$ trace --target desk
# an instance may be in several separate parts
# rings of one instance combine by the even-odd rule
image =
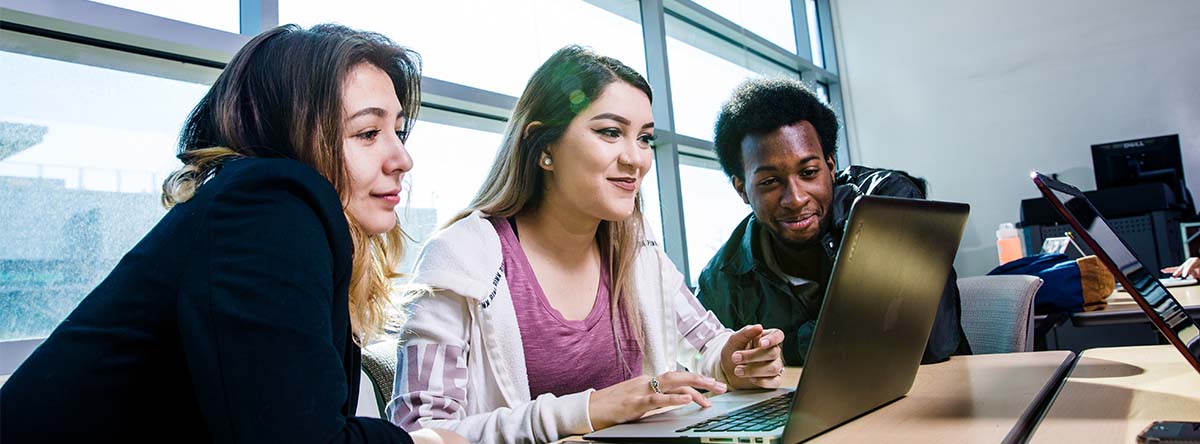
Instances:
[[[1089,349],[1084,351],[1044,419],[1037,428],[1031,442],[1058,443],[1064,442],[1115,443],[1134,443],[1139,432],[1154,420],[1181,420],[1200,421],[1200,376],[1171,345]]]
[[[1069,369],[1074,357],[1073,353],[1065,351],[1040,352],[966,356],[956,356],[943,363],[921,366],[913,386],[908,395],[893,403],[816,437],[814,443],[910,442],[920,443],[941,442],[978,442],[982,443],[1019,442],[1030,432]]]
[[[1150,324],[1149,320],[1134,300],[1130,294],[1123,291],[1114,291],[1108,299],[1108,306],[1101,310],[1075,313],[1071,315],[1072,324],[1079,327],[1117,324],[1143,323]],[[1200,317],[1200,284],[1181,287],[1173,287],[1167,289],[1184,307],[1186,312],[1194,318]]]
[[[1075,355],[1067,351],[1040,352],[952,357],[948,362],[920,366],[913,387],[907,396],[859,418],[816,437],[810,443],[902,442],[978,442],[983,443],[1018,442],[1028,435],[1069,369]],[[802,369],[787,368],[784,374],[784,385],[796,386]],[[579,441],[579,438],[569,438],[563,442]]]

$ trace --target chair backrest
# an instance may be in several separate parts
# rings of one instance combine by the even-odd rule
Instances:
[[[1042,284],[1042,279],[1034,276],[1020,275],[966,277],[958,280],[961,302],[961,323],[973,352],[977,354],[1003,353],[1033,351],[1033,306],[1034,296]]]
[[[362,358],[361,365],[373,385],[381,418],[386,418],[385,407],[392,393],[397,364],[398,341],[394,339],[385,339],[369,345],[362,350]]]

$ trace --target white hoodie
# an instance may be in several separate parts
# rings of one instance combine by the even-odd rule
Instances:
[[[551,442],[567,436],[592,432],[588,409],[591,390],[559,397],[544,393],[531,401],[520,332],[505,274],[499,236],[484,214],[476,212],[435,234],[423,249],[415,269],[412,283],[430,287],[436,290],[419,297],[409,307],[410,316],[400,340],[395,387],[386,411],[393,422],[409,431],[427,427],[451,430],[465,437],[468,442]],[[720,366],[721,349],[732,334],[687,290],[681,274],[653,241],[647,241],[639,248],[634,267],[634,293],[639,305],[645,341],[642,373],[652,376],[684,367],[727,383]]]

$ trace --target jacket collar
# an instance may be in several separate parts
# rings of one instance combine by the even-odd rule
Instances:
[[[448,290],[484,304],[495,298],[497,289],[503,278],[503,261],[499,237],[486,215],[478,210],[468,216],[435,233],[423,248],[412,273],[411,284]]]
[[[719,268],[722,272],[735,275],[743,275],[752,271],[757,267],[766,266],[755,258],[761,256],[760,246],[756,240],[761,228],[752,212],[737,226],[721,250]]]
[[[718,253],[719,262],[718,269],[727,274],[740,276],[760,269],[767,275],[774,275],[766,272],[767,266],[763,259],[764,255],[761,245],[757,240],[764,234],[762,227],[751,212],[735,229],[726,243]],[[840,224],[844,222],[835,217],[829,222],[834,225],[821,234],[821,246],[831,264],[837,253],[836,247],[840,239]]]

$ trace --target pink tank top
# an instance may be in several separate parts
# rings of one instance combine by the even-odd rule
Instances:
[[[642,354],[633,335],[622,321],[620,341],[626,365],[622,365],[618,357],[611,318],[607,267],[602,267],[598,291],[591,311],[584,320],[566,320],[548,301],[518,240],[517,234],[509,220],[502,218],[489,218],[500,237],[506,278],[512,298],[522,340],[531,399],[547,392],[559,396],[581,392],[589,388],[602,389],[641,374]]]

